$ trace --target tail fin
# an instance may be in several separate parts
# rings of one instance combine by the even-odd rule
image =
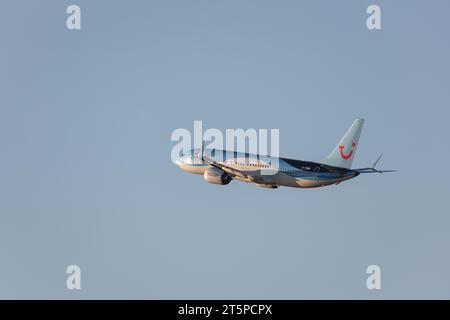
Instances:
[[[341,139],[338,144],[333,150],[321,163],[337,167],[347,168],[351,168],[352,163],[355,156],[356,151],[358,144],[359,138],[363,127],[364,119],[356,119]]]

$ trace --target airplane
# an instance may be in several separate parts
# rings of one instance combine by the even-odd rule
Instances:
[[[202,148],[189,150],[180,154],[180,158],[175,163],[184,171],[195,174],[201,174],[207,182],[219,185],[227,185],[233,180],[254,183],[259,187],[276,189],[280,186],[302,188],[313,188],[339,184],[344,181],[352,179],[363,173],[376,173],[393,172],[397,170],[379,170],[375,168],[381,157],[382,153],[370,167],[350,169],[355,155],[363,125],[365,119],[357,118],[353,123],[330,154],[321,161],[316,162],[274,157],[263,155],[214,149],[205,149],[202,142]]]

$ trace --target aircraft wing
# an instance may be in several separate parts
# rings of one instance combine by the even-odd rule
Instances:
[[[375,169],[376,166],[380,160],[383,154],[380,154],[380,155],[371,167],[362,168],[356,169],[354,169],[352,170],[361,173],[378,173],[391,172],[395,172],[398,170],[381,170]]]
[[[219,169],[220,169],[228,174],[233,177],[237,176],[242,178],[247,179],[255,183],[265,183],[264,179],[262,178],[260,174],[256,173],[259,171],[250,171],[238,170],[226,165],[215,161],[204,155],[203,160],[204,161],[210,165]]]

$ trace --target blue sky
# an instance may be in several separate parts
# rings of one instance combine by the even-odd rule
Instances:
[[[0,83],[2,90],[0,96],[0,249],[4,256],[0,265],[0,298],[449,298],[450,277],[448,184],[450,175],[445,166],[450,160],[448,141],[450,51],[447,1],[257,1],[195,1],[137,1],[114,3],[103,1],[2,1],[0,5]],[[353,167],[366,167],[383,151],[380,168],[399,169],[397,174],[365,175],[335,187],[308,190],[283,188],[269,191],[236,181],[225,187],[207,184],[201,177],[186,174],[170,162],[171,132],[177,128],[193,128],[193,120],[202,120],[205,128],[280,128],[280,156],[318,161],[328,154],[357,116],[366,119]],[[76,2],[82,9],[82,30],[69,32],[65,27],[66,6]],[[65,288],[65,267],[74,263],[82,268],[82,291],[70,291]],[[366,27],[366,7],[374,2],[381,6],[383,30],[369,31]],[[382,291],[369,291],[366,287],[366,266],[377,263],[382,269]]]

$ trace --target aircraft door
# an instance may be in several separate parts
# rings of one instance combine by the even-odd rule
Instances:
[[[314,178],[315,180],[319,180],[319,177],[320,167],[315,167],[314,172]]]

